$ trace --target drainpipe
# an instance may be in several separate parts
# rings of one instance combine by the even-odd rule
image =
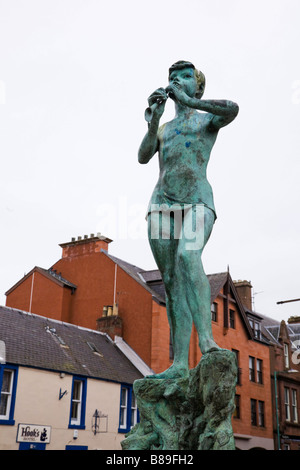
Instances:
[[[275,392],[275,402],[276,418],[276,422],[277,438],[277,442],[278,450],[281,450],[280,436],[279,429],[279,422],[278,403],[278,399],[277,380],[277,371],[274,371]]]
[[[35,273],[33,272],[31,287],[30,299],[29,312],[30,313],[31,313],[32,303],[33,291],[34,277]]]

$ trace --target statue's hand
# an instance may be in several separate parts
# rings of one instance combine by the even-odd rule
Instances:
[[[189,101],[190,97],[183,91],[181,86],[177,83],[173,83],[168,86],[166,90],[168,93],[171,99],[180,103],[184,105],[189,106]]]
[[[154,103],[159,102],[164,102],[167,100],[168,96],[165,89],[163,88],[159,88],[153,92],[149,97],[148,100],[149,106],[152,106]]]
[[[164,88],[159,88],[149,96],[148,101],[150,107],[154,104],[156,103],[158,105],[154,108],[153,112],[153,116],[154,114],[159,120],[164,112],[166,100],[168,99],[168,95],[165,90]]]

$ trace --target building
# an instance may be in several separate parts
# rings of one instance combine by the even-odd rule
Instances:
[[[115,336],[121,337],[153,371],[160,372],[171,366],[173,355],[172,345],[166,312],[164,287],[159,270],[146,271],[117,258],[108,253],[108,247],[111,242],[107,237],[91,234],[62,244],[62,257],[48,270],[36,267],[7,291],[7,306],[26,310],[62,321],[107,333],[113,340]],[[251,449],[255,448],[274,449],[271,391],[270,352],[270,342],[260,333],[262,318],[251,310],[251,284],[245,281],[234,283],[229,272],[208,275],[211,288],[212,322],[214,338],[220,347],[232,350],[236,353],[239,369],[239,379],[236,396],[236,410],[232,421],[237,449]],[[199,362],[201,355],[195,330],[192,331],[189,359],[191,369]]]
[[[111,240],[100,235],[94,236],[93,234],[89,237],[80,237],[62,245],[62,258],[49,269],[44,269],[37,267],[33,269],[10,289],[6,292],[7,298],[5,305],[92,329],[102,328],[104,322],[105,328],[109,328],[108,320],[101,320],[105,317],[109,317],[118,310],[117,319],[113,322],[115,327],[118,322],[118,333],[151,368],[156,371],[161,353],[159,338],[156,345],[154,317],[165,311],[164,301],[151,287],[151,283],[145,283],[141,276],[143,270],[137,267],[111,256],[108,252],[108,247]],[[167,319],[163,325],[156,325],[160,328],[168,329]]]
[[[0,306],[0,389],[1,393],[0,410],[0,450],[34,449],[41,450],[73,450],[82,449],[121,450],[120,442],[124,439],[124,434],[138,421],[138,411],[132,389],[133,382],[152,372],[120,337],[115,342],[106,334],[19,310]]]
[[[300,393],[300,318],[290,318],[287,325],[284,321],[279,322],[264,316],[262,323],[265,337],[267,337],[271,345],[270,351],[271,355],[272,398],[275,449],[288,450],[300,450],[300,417],[299,413]]]

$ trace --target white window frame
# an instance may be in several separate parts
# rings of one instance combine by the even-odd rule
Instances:
[[[8,390],[4,392],[1,388],[1,397],[6,395],[7,399],[6,406],[6,410],[5,414],[0,414],[0,419],[3,420],[8,420],[10,416],[11,403],[12,399],[13,388],[14,374],[14,370],[8,369],[4,369],[3,374],[3,378],[5,373],[11,374],[10,375]],[[3,380],[2,383],[3,385]]]
[[[260,427],[264,427],[265,425],[265,406],[264,402],[259,400],[258,403],[258,424]]]
[[[288,387],[284,387],[284,399],[285,411],[286,421],[290,421],[291,419],[290,407],[290,403],[289,388]]]
[[[214,301],[211,305],[211,317],[212,321],[217,322],[218,322],[218,304],[215,302]]]
[[[71,409],[73,413],[73,404],[76,404],[77,416],[75,417],[71,416],[70,424],[73,425],[80,425],[81,423],[81,416],[83,387],[83,383],[82,381],[78,379],[74,379],[72,397],[72,404]],[[78,383],[80,388],[79,389],[79,398],[74,398],[75,384],[76,383]]]
[[[251,382],[255,382],[256,380],[255,360],[255,358],[251,356],[249,356],[249,379]]]
[[[293,389],[292,390],[292,413],[293,421],[294,423],[298,423],[298,415],[297,398],[297,390]]]
[[[256,359],[256,371],[257,383],[262,384],[263,384],[263,361],[260,359]]]
[[[127,421],[128,403],[128,399],[129,391],[127,387],[122,387],[121,390],[121,394],[120,413],[120,421],[119,428],[122,429],[126,429],[127,427]],[[125,400],[123,404],[123,392],[124,394]]]
[[[135,426],[136,423],[137,425],[138,410],[137,405],[137,401],[133,391],[132,390],[131,399],[131,422],[130,424],[131,428]]]
[[[254,336],[256,339],[260,339],[260,324],[258,322],[254,322]]]

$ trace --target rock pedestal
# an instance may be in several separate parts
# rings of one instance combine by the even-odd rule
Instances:
[[[234,408],[234,402],[237,373],[236,357],[234,353],[228,350],[221,349],[210,352],[204,355],[197,366],[189,372],[189,377],[182,379],[161,379],[145,378],[134,382],[134,392],[136,397],[140,415],[140,422],[129,432],[121,443],[123,450],[235,450],[231,419]]]

